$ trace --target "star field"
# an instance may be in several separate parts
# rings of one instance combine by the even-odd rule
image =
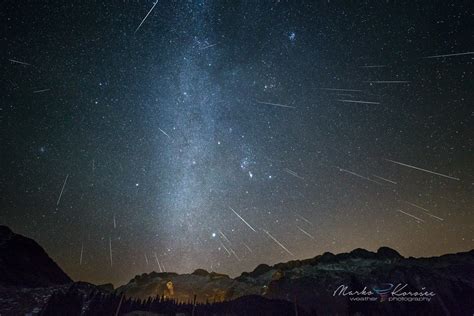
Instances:
[[[313,257],[326,251],[337,252],[389,246],[408,256],[430,256],[473,249],[473,142],[473,62],[472,11],[467,3],[329,2],[283,2],[197,1],[40,3],[7,1],[0,6],[3,27],[0,31],[2,101],[0,105],[1,137],[1,223],[39,242],[74,280],[121,285],[137,274],[153,271],[191,272],[198,268],[236,275],[262,264]]]

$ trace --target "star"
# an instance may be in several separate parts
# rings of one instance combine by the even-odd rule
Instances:
[[[296,39],[296,33],[292,31],[288,33],[288,37],[291,42],[294,42]]]

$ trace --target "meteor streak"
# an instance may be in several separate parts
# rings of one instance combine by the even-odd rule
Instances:
[[[242,220],[249,228],[255,232],[256,232],[256,230],[236,212],[233,208],[229,207],[232,212]]]
[[[310,225],[313,226],[313,223],[304,217],[300,215],[297,214],[297,217],[301,218],[302,220],[306,222]]]
[[[469,55],[474,54],[474,52],[466,52],[462,53],[454,53],[450,54],[436,55],[424,57],[425,58],[436,58],[449,57],[465,55]]]
[[[113,262],[112,247],[111,239],[109,236],[109,251],[110,263],[111,267],[113,266]]]
[[[319,90],[334,91],[339,91],[356,92],[362,92],[362,90],[352,89],[346,89],[330,88],[319,88]]]
[[[296,227],[303,233],[313,240],[315,240],[315,237],[313,236],[309,233],[303,229],[298,226]]]
[[[80,265],[82,265],[83,255],[83,242],[81,245],[80,259],[80,263],[79,261]]]
[[[381,80],[377,81],[366,81],[370,83],[383,84],[395,84],[408,83],[411,81],[394,80]]]
[[[59,205],[64,189],[66,185],[66,183],[68,179],[69,174],[67,174],[62,187],[58,198],[56,206],[57,205]]]
[[[431,213],[430,213],[431,211],[427,209],[413,203],[406,201],[401,201],[408,204],[414,207],[422,210],[427,215],[437,219],[440,221],[444,221],[444,219],[434,215]]]
[[[230,245],[231,243],[230,241],[225,234],[219,229],[218,231],[225,241],[227,241]]]
[[[144,18],[136,29],[134,33],[134,34],[138,31],[149,15],[153,10],[158,2],[158,0],[155,1],[155,2]]]
[[[294,256],[294,254],[290,251],[279,241],[267,231],[262,229],[271,239],[285,251],[292,256]]]
[[[158,128],[161,132],[169,138],[171,138],[170,135],[168,135],[165,131],[160,128]]]
[[[402,213],[415,219],[420,222],[424,222],[425,221],[413,215],[408,213],[401,210],[397,210],[397,211]]]
[[[157,264],[160,271],[161,272],[163,272],[163,270],[158,259],[156,252],[154,254],[155,260]]]
[[[52,90],[50,89],[42,89],[40,90],[36,90],[32,92],[34,93],[41,93],[46,92]]]
[[[387,161],[403,166],[418,170],[429,173],[437,175],[443,177],[455,180],[460,181],[460,179],[447,175],[439,173],[425,169],[410,165],[392,160],[388,159],[384,159]]]
[[[24,62],[12,59],[9,59],[10,62],[19,64],[23,65],[30,66],[31,64]]]
[[[379,179],[393,184],[397,184],[397,182],[390,180],[376,175],[372,175],[375,177]]]
[[[225,250],[227,252],[230,257],[231,255],[231,253],[227,248],[222,242],[223,241],[220,241],[221,245]]]
[[[302,180],[304,180],[304,178],[300,176],[295,172],[287,168],[285,168],[284,171],[291,175],[292,175]]]
[[[378,182],[369,178],[356,173],[339,167],[336,167],[340,170],[339,171],[343,172],[348,173],[355,176],[368,181],[375,183],[380,185],[381,183]]]
[[[347,103],[351,103],[366,104],[380,104],[380,102],[369,101],[353,100],[344,99],[340,99],[336,101]]]
[[[277,107],[290,108],[294,109],[297,107],[282,104],[267,102],[260,101],[256,101],[257,103],[262,104],[277,106]]]

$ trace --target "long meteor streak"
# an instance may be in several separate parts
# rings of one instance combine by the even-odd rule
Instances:
[[[390,180],[376,175],[372,175],[375,177],[381,180],[391,183],[396,185],[397,183],[397,182]]]
[[[424,213],[431,217],[438,219],[440,221],[444,221],[444,219],[430,213],[431,211],[425,208],[413,203],[406,201],[402,201],[414,207],[422,210],[423,212]]]
[[[42,89],[40,90],[36,90],[32,92],[34,93],[41,93],[46,92],[52,90],[50,89]]]
[[[161,132],[169,138],[171,138],[169,134],[168,134],[163,130],[160,128],[158,128]]]
[[[12,59],[9,59],[10,62],[19,64],[27,66],[30,66],[31,64],[24,62]]]
[[[149,15],[151,13],[158,2],[158,0],[155,1],[155,2],[144,18],[136,29],[134,33],[134,34],[138,31]]]
[[[377,81],[368,81],[369,83],[384,84],[395,84],[408,83],[411,81],[397,80],[381,80]]]
[[[221,246],[223,247],[228,254],[230,257],[231,255],[231,253],[227,248],[222,242],[221,240],[220,242]]]
[[[408,213],[401,210],[397,210],[397,211],[402,213],[415,219],[420,222],[424,222],[425,221],[413,215]]]
[[[321,88],[318,90],[334,91],[340,91],[357,92],[362,92],[362,90],[354,89],[348,89],[332,88]]]
[[[450,54],[436,55],[424,57],[425,58],[435,58],[450,57],[454,56],[469,55],[474,54],[474,52],[466,52],[462,53],[454,53]]]
[[[361,175],[357,173],[338,167],[336,168],[338,168],[340,172],[344,172],[355,176],[368,181],[375,183],[380,185],[381,183],[378,182],[367,177]]]
[[[109,236],[109,251],[110,263],[111,267],[113,266],[113,262],[112,247],[111,239]]]
[[[62,195],[68,179],[69,175],[70,174],[67,174],[62,187],[58,198],[56,206],[57,205],[59,205]]]
[[[236,212],[233,208],[229,207],[232,212],[244,222],[249,228],[255,232],[256,232],[256,230]]]
[[[290,108],[294,109],[296,108],[295,106],[291,106],[282,104],[267,102],[261,101],[255,101],[260,104],[261,104],[277,106],[277,107]]]
[[[83,257],[83,242],[81,245],[80,260],[79,264],[82,265]]]
[[[443,177],[459,181],[461,180],[458,178],[443,174],[432,171],[414,166],[403,163],[396,161],[388,159],[384,159],[387,161],[403,166],[418,170],[429,173],[437,175]]]
[[[380,102],[369,101],[355,100],[344,99],[340,99],[336,101],[347,103],[351,103],[364,104],[380,104]]]
[[[232,244],[225,234],[219,229],[218,230],[218,231],[224,240],[230,244]]]
[[[307,223],[312,226],[313,226],[313,223],[304,217],[298,214],[296,216],[300,218]]]
[[[293,175],[293,176],[298,178],[302,180],[304,180],[304,178],[300,176],[294,171],[291,170],[287,168],[285,168],[284,171],[291,175]]]
[[[292,256],[294,256],[294,254],[290,251],[279,241],[267,231],[265,230],[263,230],[271,239],[285,251]]]
[[[154,254],[155,260],[157,264],[160,271],[161,272],[163,272],[163,270],[158,259],[156,252]]]
[[[298,226],[296,227],[304,234],[313,240],[315,240],[315,237],[303,229]]]
[[[253,253],[252,249],[245,243],[243,243],[246,248],[247,248],[250,253]]]

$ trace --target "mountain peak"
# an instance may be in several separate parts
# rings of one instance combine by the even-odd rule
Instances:
[[[11,229],[7,226],[3,225],[0,225],[0,242],[4,241],[4,240],[8,239],[14,234]]]
[[[196,269],[192,274],[192,275],[203,276],[208,276],[210,273],[204,269]]]
[[[0,226],[0,271],[3,271],[0,275],[0,285],[11,286],[43,287],[47,286],[70,283],[72,281],[61,269],[47,254],[41,246],[31,239],[15,233],[6,226]]]
[[[395,250],[391,248],[384,246],[382,247],[381,247],[377,250],[377,254],[382,257],[386,258],[395,259],[402,259],[403,257]]]

